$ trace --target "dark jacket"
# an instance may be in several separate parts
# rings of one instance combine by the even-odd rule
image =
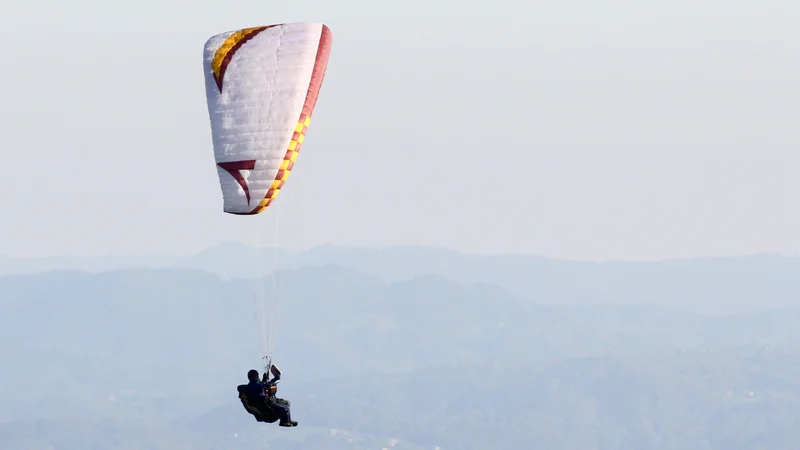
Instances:
[[[256,401],[260,400],[263,401],[267,397],[266,392],[268,385],[257,380],[255,381],[250,381],[244,388],[244,393],[250,401]]]

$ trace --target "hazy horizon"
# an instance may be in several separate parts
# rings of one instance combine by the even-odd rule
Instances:
[[[6,89],[0,124],[6,150],[0,170],[0,203],[3,207],[0,254],[15,257],[142,255],[185,255],[228,241],[302,249],[327,243],[357,246],[413,245],[442,247],[481,254],[520,253],[575,260],[645,260],[768,253],[793,254],[800,251],[800,180],[797,176],[800,108],[799,7],[793,2],[775,0],[749,4],[680,1],[656,6],[630,2],[600,5],[581,0],[557,3],[418,1],[383,7],[361,1],[260,5],[234,0],[223,5],[202,0],[188,6],[170,0],[122,5],[80,0],[69,3],[16,1],[0,19],[0,32],[11,44],[5,51],[14,68],[0,73]],[[264,217],[246,218],[224,214],[213,160],[201,62],[203,43],[212,34],[249,25],[313,19],[327,23],[334,34],[331,60],[306,143],[284,192]]]
[[[0,256],[17,260],[58,259],[76,259],[155,258],[188,258],[202,254],[209,251],[230,246],[242,246],[252,249],[269,251],[274,250],[299,254],[307,253],[322,249],[333,248],[344,250],[372,250],[377,251],[397,249],[415,249],[452,252],[468,256],[487,257],[498,257],[511,256],[541,258],[557,261],[590,263],[595,262],[646,263],[670,262],[715,259],[743,258],[765,256],[775,256],[793,258],[799,256],[794,252],[747,252],[724,254],[701,254],[689,256],[674,256],[643,258],[618,258],[614,257],[576,258],[553,256],[532,252],[515,252],[467,251],[456,248],[432,245],[404,244],[377,244],[373,245],[343,244],[337,244],[328,242],[316,243],[302,248],[277,245],[253,243],[238,241],[221,241],[191,249],[164,251],[155,250],[135,252],[101,253],[87,255],[66,253],[62,254],[36,255],[23,256],[3,253]],[[265,259],[264,263],[273,264]]]

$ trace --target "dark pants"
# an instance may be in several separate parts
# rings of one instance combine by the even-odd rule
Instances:
[[[284,399],[275,398],[270,400],[267,400],[267,404],[280,416],[280,422],[287,422],[291,421],[290,408],[290,402]]]

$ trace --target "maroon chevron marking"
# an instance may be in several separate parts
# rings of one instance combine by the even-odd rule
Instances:
[[[244,161],[239,161],[218,163],[217,165],[228,172],[240,185],[243,189],[247,199],[249,205],[250,199],[249,188],[247,182],[243,177],[240,171],[243,170],[253,170],[255,165],[255,160],[246,160]]]

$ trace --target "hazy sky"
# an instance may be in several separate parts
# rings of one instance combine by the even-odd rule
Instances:
[[[441,0],[393,2],[330,0],[287,2],[142,0],[135,2],[18,0],[4,3],[0,21],[4,50],[0,80],[5,88],[0,118],[4,149],[0,173],[0,254],[18,256],[140,254],[186,254],[223,241],[272,243],[277,217],[281,245],[294,249],[322,243],[361,245],[409,244],[436,245],[477,252],[522,252],[581,259],[640,258],[800,251],[800,87],[800,8],[795,1],[680,0],[669,2],[562,0],[547,2]],[[324,21],[335,37],[328,72],[306,143],[286,188],[268,214],[253,218],[225,215],[212,152],[202,69],[202,45],[211,34],[246,26],[300,20]]]

